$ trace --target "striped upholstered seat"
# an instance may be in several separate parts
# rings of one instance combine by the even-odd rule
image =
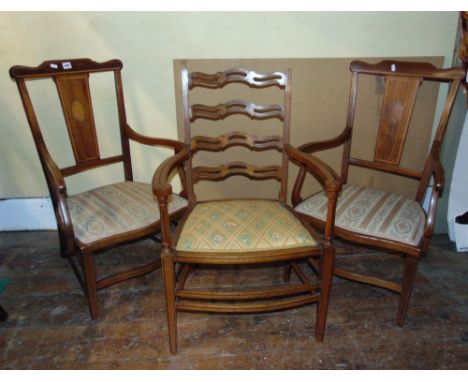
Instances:
[[[337,204],[335,223],[336,227],[360,234],[374,236],[414,246],[418,245],[423,235],[426,218],[425,213],[421,207],[416,201],[394,194],[366,187],[361,187],[350,185],[344,185]],[[313,217],[322,221],[326,219],[327,209],[327,198],[324,192],[319,192],[306,199],[296,207],[296,211]]]
[[[67,200],[76,238],[85,245],[98,240],[145,227],[159,220],[160,216],[159,209],[149,184],[134,182],[122,182],[95,189],[71,196]],[[169,206],[169,212],[171,213],[187,206],[187,200],[173,193]]]

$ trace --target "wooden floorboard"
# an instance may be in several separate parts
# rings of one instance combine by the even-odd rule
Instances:
[[[394,324],[398,299],[393,293],[340,279],[334,280],[324,344],[315,343],[313,334],[315,322],[315,305],[279,312],[243,315],[178,313],[179,355],[169,354],[161,271],[119,284],[98,293],[102,317],[95,321],[90,320],[85,298],[67,261],[60,257],[56,231],[0,233],[0,279],[7,279],[11,282],[0,296],[0,303],[9,313],[8,321],[0,323],[0,369],[468,369],[468,254],[455,252],[453,245],[445,235],[435,237],[427,255],[421,259],[406,325],[401,328]],[[197,270],[190,274],[186,285],[194,287],[205,285],[257,285],[271,281],[280,284],[283,268],[274,266],[265,269],[232,267],[221,273],[210,267]],[[338,243],[339,264],[350,269],[356,269],[398,281],[402,270],[401,257]],[[98,269],[104,274],[148,261],[158,255],[158,245],[148,240],[114,249],[98,257]]]

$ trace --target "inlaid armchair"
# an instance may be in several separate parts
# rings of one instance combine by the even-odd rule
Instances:
[[[404,266],[402,279],[399,283],[335,267],[334,274],[347,279],[380,287],[400,294],[396,323],[400,326],[404,324],[420,256],[426,251],[433,235],[436,206],[444,185],[444,171],[439,159],[440,149],[458,87],[465,74],[461,68],[439,69],[427,63],[384,61],[374,65],[354,60],[350,66],[352,78],[346,127],[338,137],[329,140],[307,143],[299,147],[300,151],[308,154],[343,146],[341,173],[340,177],[343,187],[338,199],[336,210],[335,231],[336,236],[354,243],[366,245],[404,255]],[[401,161],[419,88],[424,81],[447,82],[450,86],[442,114],[423,167],[419,169],[402,166]],[[353,139],[356,104],[358,96],[358,80],[362,76],[377,76],[385,86],[380,100],[380,117],[373,159],[364,159],[353,154],[352,145],[362,145],[357,135]],[[347,181],[351,166],[392,174],[417,181],[417,189],[414,199],[393,192]],[[306,166],[302,165],[294,186],[292,199],[295,211],[299,213],[318,229],[325,229],[327,214],[327,196],[322,192],[303,198],[301,194],[307,170]],[[428,186],[430,192],[427,212],[422,208]],[[427,150],[419,145],[418,149]]]
[[[317,302],[315,339],[322,342],[325,327],[334,258],[334,250],[327,240],[321,240],[308,223],[286,204],[288,164],[291,160],[302,165],[321,182],[328,196],[329,210],[326,232],[327,238],[332,236],[335,203],[340,184],[332,170],[320,160],[302,153],[289,144],[291,89],[290,71],[260,74],[244,69],[231,69],[211,75],[182,69],[181,73],[185,134],[185,146],[176,155],[162,163],[153,176],[153,190],[158,199],[161,213],[162,247],[162,261],[170,346],[171,353],[177,353],[177,311],[233,313],[243,313],[280,310]],[[203,290],[187,287],[186,280],[191,269],[207,264],[221,268],[227,265],[268,265],[274,263],[285,264],[284,285],[273,285],[265,289],[253,288],[231,289],[214,287]],[[217,182],[233,176],[244,176],[254,181],[275,180],[279,183],[279,196],[274,199],[251,198],[240,199],[197,201],[194,185],[202,181]],[[255,92],[278,91],[283,95],[281,104],[261,105],[238,99],[211,106],[203,104],[191,104],[190,96],[197,87],[208,93],[212,90],[221,89],[232,83],[246,85]],[[259,166],[237,160],[217,166],[196,166],[193,161],[200,152],[208,151],[222,158],[230,147],[248,148],[255,159],[265,155],[264,151],[277,151],[281,165]],[[217,123],[233,115],[247,116],[251,121],[268,120],[274,134],[263,136],[256,135],[240,123],[237,130],[221,135],[202,136],[197,134],[196,121],[203,120],[214,129]],[[175,234],[171,234],[169,221],[168,202],[172,193],[171,172],[183,170],[187,184],[188,208],[181,220]],[[311,257],[320,263],[318,282],[311,280],[304,270],[304,262]],[[290,265],[298,276],[299,284],[288,284]]]
[[[130,152],[130,141],[152,146],[161,146],[178,152],[184,147],[182,143],[168,139],[146,137],[132,130],[127,123],[121,74],[122,62],[116,59],[101,63],[95,62],[89,59],[47,60],[37,67],[15,66],[10,69],[10,75],[16,81],[49,190],[56,218],[62,256],[68,259],[88,299],[90,313],[93,320],[99,316],[99,307],[97,297],[97,291],[128,279],[146,274],[159,268],[161,263],[158,255],[149,263],[98,279],[94,256],[106,249],[138,239],[150,237],[155,239],[160,229],[160,213],[149,184],[133,181],[132,163]],[[53,159],[44,138],[26,82],[37,79],[52,79],[56,85],[75,162],[73,165],[60,168],[57,161]],[[94,117],[89,78],[97,73],[110,72],[114,75],[119,127],[115,132],[120,135],[121,147],[121,154],[103,158],[101,157]],[[99,187],[73,195],[68,193],[65,178],[86,171],[99,167],[122,163],[124,181]],[[169,195],[168,219],[177,219],[187,206],[187,200],[178,194]],[[81,266],[81,273],[75,261],[76,256]]]

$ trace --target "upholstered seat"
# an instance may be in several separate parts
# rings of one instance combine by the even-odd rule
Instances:
[[[362,187],[351,185],[344,185],[337,202],[335,222],[335,227],[356,233],[377,237],[416,246],[422,238],[426,219],[425,213],[418,202],[395,194],[367,187]],[[327,195],[322,191],[306,199],[295,208],[296,211],[322,221],[326,221],[327,211]]]
[[[149,184],[137,182],[122,182],[101,187],[71,196],[67,200],[76,238],[83,244],[87,244],[105,238],[142,228],[160,220],[159,208]],[[169,205],[169,212],[172,213],[187,206],[187,200],[173,193]]]
[[[188,217],[181,232],[176,249],[182,252],[244,252],[294,248],[309,246],[317,246],[316,242],[300,221],[280,202],[271,200],[241,200],[214,201],[197,204]]]

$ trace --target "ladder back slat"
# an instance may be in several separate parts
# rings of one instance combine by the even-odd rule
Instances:
[[[253,87],[262,88],[272,86],[284,87],[286,84],[286,78],[285,74],[280,72],[266,73],[258,73],[240,68],[238,69],[232,69],[222,72],[218,72],[214,74],[208,74],[197,72],[192,72],[189,77],[189,89],[192,89],[196,87],[215,88],[221,88],[230,83],[243,83]]]
[[[222,120],[232,115],[237,114],[245,115],[252,119],[262,120],[264,119],[277,118],[282,121],[284,120],[284,108],[280,105],[260,105],[242,100],[233,100],[213,106],[198,104],[192,105],[190,119],[192,123],[197,119]]]
[[[193,168],[193,182],[196,183],[201,180],[214,181],[222,180],[235,175],[245,176],[251,179],[260,180],[275,179],[281,182],[282,176],[282,167],[275,165],[260,167],[242,162],[232,162],[230,163],[221,165],[216,167],[206,166],[200,166]]]
[[[274,135],[262,137],[256,135],[238,131],[216,137],[198,136],[192,138],[191,148],[194,153],[200,150],[217,152],[219,151],[223,151],[231,147],[240,146],[248,148],[256,151],[269,150],[274,149],[278,151],[282,151],[282,137]]]

